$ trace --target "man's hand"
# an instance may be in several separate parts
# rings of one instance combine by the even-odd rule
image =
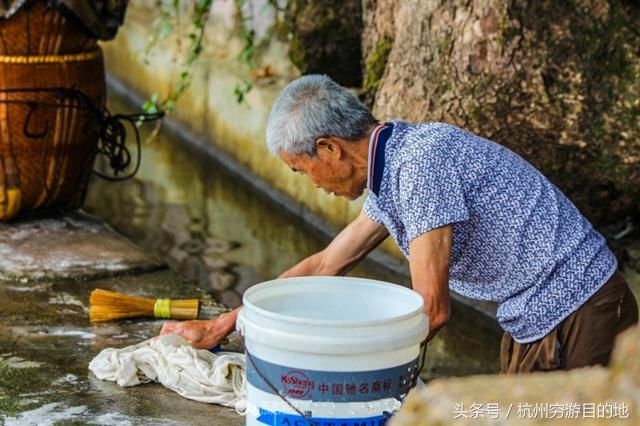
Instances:
[[[410,242],[410,267],[413,289],[423,297],[425,304],[425,312],[429,318],[429,341],[439,329],[446,324],[450,317],[449,280],[449,271],[452,241],[452,226],[448,225],[422,234]]]
[[[209,349],[214,347],[232,331],[235,327],[235,323],[239,309],[239,308],[231,312],[223,314],[216,318],[209,320],[194,320],[178,322],[166,322],[163,326],[160,334],[175,334],[183,337],[194,347],[198,349]]]

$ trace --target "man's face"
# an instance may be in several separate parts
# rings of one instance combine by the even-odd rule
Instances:
[[[338,196],[343,196],[352,200],[358,198],[363,192],[366,185],[366,180],[359,176],[354,167],[342,151],[340,146],[334,144],[325,146],[321,145],[317,146],[317,151],[315,155],[303,154],[295,155],[280,151],[279,156],[294,172],[302,173],[308,176],[316,187],[325,190],[325,192]]]

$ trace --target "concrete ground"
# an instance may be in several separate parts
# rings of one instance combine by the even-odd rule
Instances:
[[[151,297],[198,298],[206,301],[202,316],[211,317],[226,309],[206,295],[194,285],[186,283],[157,260],[95,219],[81,214],[73,214],[68,216],[0,224],[0,354],[0,424],[13,425],[91,424],[108,425],[243,425],[244,418],[228,408],[190,401],[155,383],[131,388],[121,388],[116,383],[99,381],[88,371],[87,364],[101,350],[108,347],[121,347],[137,343],[157,334],[163,321],[142,319],[96,324],[88,322],[88,297],[95,287]]]

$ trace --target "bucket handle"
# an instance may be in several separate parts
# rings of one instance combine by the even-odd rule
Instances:
[[[412,373],[411,380],[411,384],[410,389],[414,388],[417,384],[420,374],[424,366],[426,359],[427,336],[420,344],[420,351],[417,363],[417,369]],[[401,397],[404,401],[404,399],[408,393],[406,394]]]
[[[248,350],[245,343],[245,352],[249,361],[258,375],[269,387],[273,392],[277,395],[290,407],[298,414],[304,418],[309,424],[309,426],[318,426],[313,421],[311,417],[311,412],[307,411],[304,412],[297,407],[274,385],[271,382],[261,371],[254,360],[252,355]],[[417,368],[412,372],[410,380],[411,384],[409,390],[415,387],[420,374],[425,364],[426,357],[427,337],[420,344],[420,352],[417,361]],[[393,414],[387,411],[383,411],[383,416],[387,419],[391,418]],[[400,396],[401,403],[407,395],[409,391],[406,393]],[[239,334],[244,344],[244,337],[241,332]]]

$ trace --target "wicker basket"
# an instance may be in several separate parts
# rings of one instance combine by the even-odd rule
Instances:
[[[94,50],[97,46],[97,41],[87,35],[76,25],[63,15],[56,9],[48,7],[46,0],[30,0],[14,15],[6,20],[0,20],[0,54],[9,55],[42,55],[79,53]]]
[[[44,28],[58,29],[58,35],[41,30],[42,40],[57,40],[47,47],[38,48],[38,54],[33,53],[34,31],[30,31],[31,41],[11,44],[11,54],[0,54],[0,221],[7,221],[21,212],[54,206],[66,209],[77,208],[82,204],[95,157],[100,128],[99,118],[105,102],[105,76],[101,50],[89,42],[65,44],[64,40],[79,40],[79,36],[66,38],[75,31],[57,11],[47,8],[44,1],[31,5],[6,21],[0,21],[0,34],[3,38],[5,48],[9,46],[5,38],[9,32],[16,41],[20,32],[26,40],[25,30],[16,31],[28,22],[33,29],[34,22],[40,22]],[[88,51],[61,53],[77,50],[84,46],[94,46]],[[14,53],[26,47],[27,55]],[[58,26],[61,20],[66,24]]]

